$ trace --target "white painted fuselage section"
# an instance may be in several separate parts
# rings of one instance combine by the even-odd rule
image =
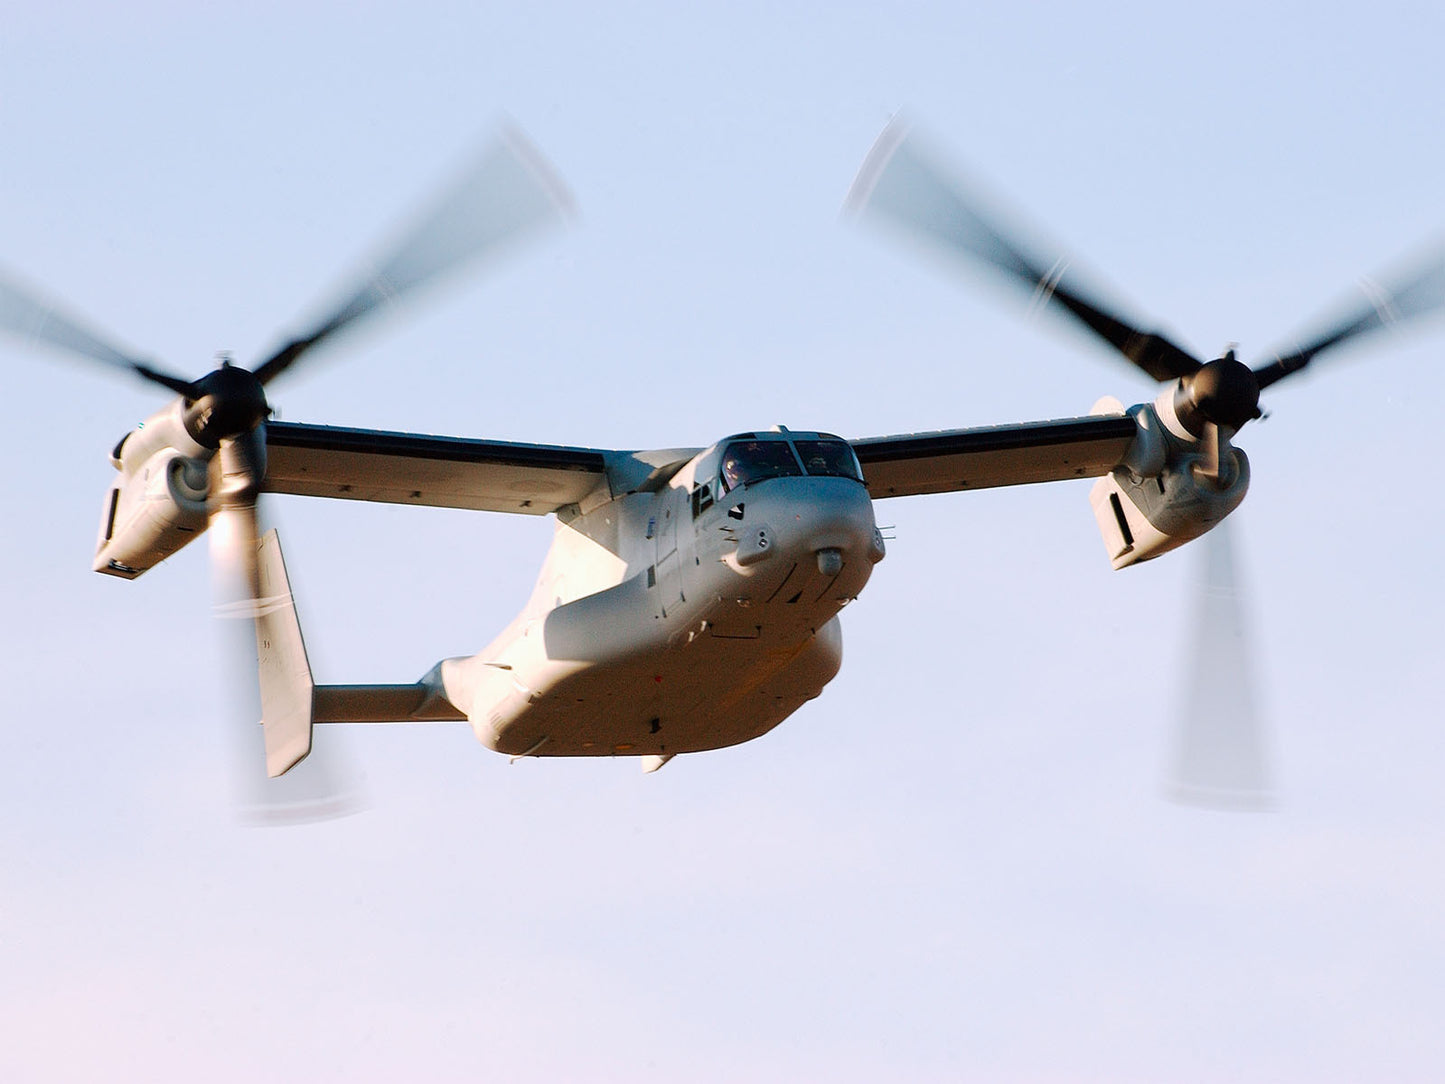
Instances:
[[[864,484],[848,477],[777,477],[737,486],[715,499],[717,452],[704,452],[655,492],[633,492],[587,512],[559,515],[551,548],[527,607],[481,654],[441,664],[446,697],[466,713],[480,742],[511,755],[669,755],[732,745],[762,735],[820,692],[839,670],[843,651],[837,612],[860,593],[884,550]]]

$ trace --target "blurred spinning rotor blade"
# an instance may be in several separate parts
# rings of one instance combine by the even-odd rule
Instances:
[[[1236,578],[1230,525],[1227,521],[1211,530],[1200,543],[1205,574],[1200,583],[1194,642],[1179,734],[1165,794],[1179,803],[1226,810],[1266,810],[1274,805],[1263,730],[1256,703],[1250,651]]]
[[[985,264],[1032,292],[1037,302],[1057,301],[1090,331],[1155,380],[1164,381],[1190,375],[1200,367],[1201,362],[1157,332],[1141,331],[1089,296],[1093,292],[1072,273],[1069,287],[1061,283],[1067,264],[1062,258],[1047,262],[1030,256],[1017,235],[983,210],[983,201],[931,159],[907,125],[896,119],[884,131],[871,150],[849,194],[846,207],[858,215],[881,220],[951,256]]]
[[[222,637],[224,679],[221,683],[220,715],[236,746],[233,758],[239,784],[237,797],[243,822],[258,825],[297,824],[342,817],[361,808],[352,788],[344,783],[332,750],[327,750],[326,759],[313,755],[279,778],[267,779],[261,695],[258,671],[257,614],[269,601],[261,597],[257,563],[258,537],[256,500],[243,440],[225,442],[221,450],[223,476],[219,504],[211,516],[209,530],[217,617]]]
[[[572,208],[569,194],[541,155],[516,130],[506,130],[411,224],[352,292],[309,332],[288,342],[253,370],[264,385],[279,375],[309,350],[388,301],[397,300],[548,223],[561,220]]]
[[[191,382],[160,371],[109,342],[87,327],[78,319],[62,312],[53,304],[8,278],[0,275],[0,327],[28,342],[38,342],[71,355],[133,372],[151,382],[183,395],[194,396],[195,390]]]
[[[1445,307],[1445,245],[1437,244],[1422,257],[1389,274],[1382,280],[1365,279],[1360,283],[1367,301],[1353,303],[1308,342],[1286,354],[1276,354],[1276,360],[1254,370],[1260,387],[1264,388],[1305,367],[1319,354],[1384,327],[1397,325]]]

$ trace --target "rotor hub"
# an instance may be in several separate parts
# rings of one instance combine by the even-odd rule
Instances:
[[[1180,379],[1174,397],[1175,412],[1181,423],[1196,436],[1202,435],[1206,423],[1212,423],[1237,431],[1247,422],[1260,416],[1259,406],[1260,386],[1255,373],[1237,359],[1232,348],[1222,357],[1206,363],[1193,373]]]
[[[269,415],[270,409],[260,380],[249,370],[226,363],[195,383],[195,388],[200,394],[187,400],[184,415],[185,428],[190,436],[205,447],[217,448],[223,440],[237,437],[254,429]]]

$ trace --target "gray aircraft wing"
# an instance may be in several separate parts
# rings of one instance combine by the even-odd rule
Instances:
[[[875,499],[1101,476],[1120,464],[1136,434],[1136,422],[1127,415],[1109,415],[851,440],[862,467],[867,487]]]
[[[651,478],[664,478],[698,451],[690,448],[639,452],[495,441],[316,425],[278,422],[267,424],[266,492],[540,515],[647,487]],[[851,441],[874,498],[945,492],[1103,475],[1121,462],[1137,431],[1132,417],[1113,415],[870,438]]]
[[[636,452],[508,442],[315,425],[277,422],[266,425],[267,467],[263,489],[276,493],[541,515],[596,497],[605,498],[645,486],[650,475],[690,458],[695,449]]]

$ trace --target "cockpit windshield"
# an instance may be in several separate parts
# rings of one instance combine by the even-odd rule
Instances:
[[[839,439],[824,439],[810,440],[800,439],[795,442],[797,451],[808,475],[816,475],[846,477],[858,481],[862,481],[852,448],[847,442]]]
[[[766,479],[783,476],[797,476],[802,474],[789,443],[782,440],[748,440],[733,442],[725,447],[722,457],[721,475],[727,490]]]

